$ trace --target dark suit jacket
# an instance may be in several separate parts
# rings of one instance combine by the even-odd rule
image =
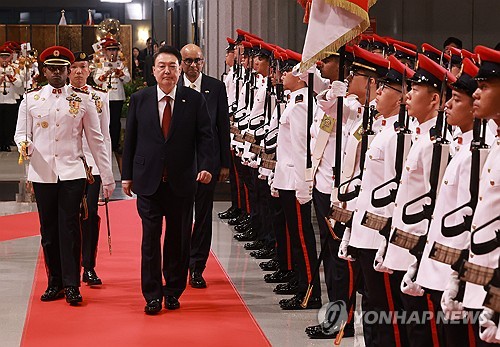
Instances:
[[[230,168],[230,142],[229,117],[226,88],[223,82],[202,73],[201,88],[201,93],[206,100],[211,120],[211,125],[214,138],[214,155],[210,172],[212,173],[214,179],[216,179],[221,167]],[[178,86],[184,86],[184,78],[182,75],[179,79]]]
[[[170,129],[166,141],[163,135],[159,119],[157,90],[156,86],[142,89],[131,96],[126,128],[122,167],[122,180],[133,180],[133,192],[139,195],[151,195],[156,192],[160,184],[164,167],[166,168],[168,181],[177,196],[194,196],[197,184],[196,179],[197,173],[203,170],[209,171],[211,166],[210,162],[213,157],[213,139],[208,111],[205,99],[197,92],[186,87],[177,87]]]

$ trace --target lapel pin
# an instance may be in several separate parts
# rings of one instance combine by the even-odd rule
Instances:
[[[184,99],[182,99],[182,102],[186,102],[186,100]]]
[[[211,92],[209,90],[205,90],[205,93],[209,94],[207,93]]]

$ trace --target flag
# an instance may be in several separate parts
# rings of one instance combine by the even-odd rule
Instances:
[[[302,55],[301,72],[306,71],[318,61],[328,56],[332,51],[335,52],[342,46],[360,34],[369,27],[370,23],[368,10],[377,0],[309,0],[306,2],[300,1],[306,5],[306,16],[307,14],[307,6],[311,5],[308,21],[309,23]]]
[[[65,16],[65,10],[61,10],[61,18],[59,22],[59,25],[67,25],[66,19]]]
[[[94,23],[92,15],[92,12],[89,8],[88,13],[88,18],[86,22],[86,25],[94,25]]]

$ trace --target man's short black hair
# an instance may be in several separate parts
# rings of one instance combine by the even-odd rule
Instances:
[[[459,39],[455,37],[449,37],[444,41],[443,46],[443,48],[447,48],[445,47],[451,44],[454,44],[458,47],[456,48],[462,49],[462,41]]]
[[[154,54],[153,59],[153,65],[154,65],[159,54],[165,53],[174,55],[177,59],[179,64],[180,65],[182,58],[181,53],[176,48],[172,46],[165,45],[160,47],[159,48],[158,52]]]

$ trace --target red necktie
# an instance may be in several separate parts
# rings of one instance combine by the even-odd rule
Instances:
[[[168,133],[172,116],[171,107],[170,103],[171,97],[167,95],[163,98],[166,100],[166,104],[164,109],[162,121],[162,130],[165,140],[167,137]]]

